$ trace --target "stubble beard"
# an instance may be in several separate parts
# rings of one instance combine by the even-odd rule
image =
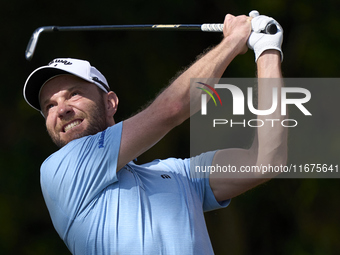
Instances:
[[[108,127],[105,116],[105,107],[103,102],[99,101],[96,105],[89,110],[88,115],[89,116],[87,120],[88,122],[88,126],[84,131],[77,133],[74,134],[71,139],[63,140],[61,139],[59,134],[56,134],[49,130],[47,130],[53,142],[60,148],[61,148],[70,142],[76,139],[78,139],[86,136],[98,134],[96,133],[103,131]]]

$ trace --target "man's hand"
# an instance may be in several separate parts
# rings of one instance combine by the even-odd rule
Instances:
[[[263,15],[254,15],[251,11],[250,15],[254,16],[251,22],[252,28],[252,32],[249,38],[248,43],[248,47],[254,50],[255,56],[255,63],[261,54],[266,50],[273,49],[279,51],[281,55],[281,62],[283,59],[283,55],[281,47],[283,40],[283,29],[277,21],[270,17]],[[261,33],[269,23],[274,23],[277,27],[277,34],[269,34]]]
[[[246,16],[244,15],[238,16],[234,16],[230,14],[227,14],[224,21],[223,31],[224,37],[228,39],[230,44],[234,47],[237,54],[242,54],[246,53],[248,49],[247,45],[247,41],[251,32],[251,17]]]

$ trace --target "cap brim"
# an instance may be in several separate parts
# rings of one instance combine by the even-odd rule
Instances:
[[[24,97],[28,104],[34,108],[40,111],[41,111],[41,109],[39,99],[39,93],[41,88],[44,84],[47,81],[51,78],[58,75],[65,74],[70,74],[69,72],[55,68],[47,67],[43,67],[39,69],[38,69],[29,76],[25,84],[24,89]]]

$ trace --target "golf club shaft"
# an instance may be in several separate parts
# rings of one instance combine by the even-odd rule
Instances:
[[[25,56],[27,60],[31,60],[33,56],[40,34],[44,32],[75,31],[94,31],[125,30],[175,30],[192,31],[215,32],[223,32],[223,24],[178,24],[176,25],[109,25],[87,26],[48,26],[37,28],[32,35],[28,44],[25,52]],[[275,34],[277,30],[276,24],[268,24],[264,32],[265,33]]]

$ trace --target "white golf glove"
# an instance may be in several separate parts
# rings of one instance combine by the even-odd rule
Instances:
[[[251,22],[252,27],[252,31],[248,39],[247,44],[249,48],[254,50],[255,56],[255,62],[257,62],[258,58],[265,50],[274,49],[279,51],[281,55],[281,63],[283,59],[283,55],[281,47],[283,40],[283,29],[277,21],[270,17],[263,15],[259,15],[258,11],[253,11],[249,13],[249,16],[253,18]],[[260,31],[265,30],[266,26],[272,23],[277,26],[277,34],[266,34]]]

